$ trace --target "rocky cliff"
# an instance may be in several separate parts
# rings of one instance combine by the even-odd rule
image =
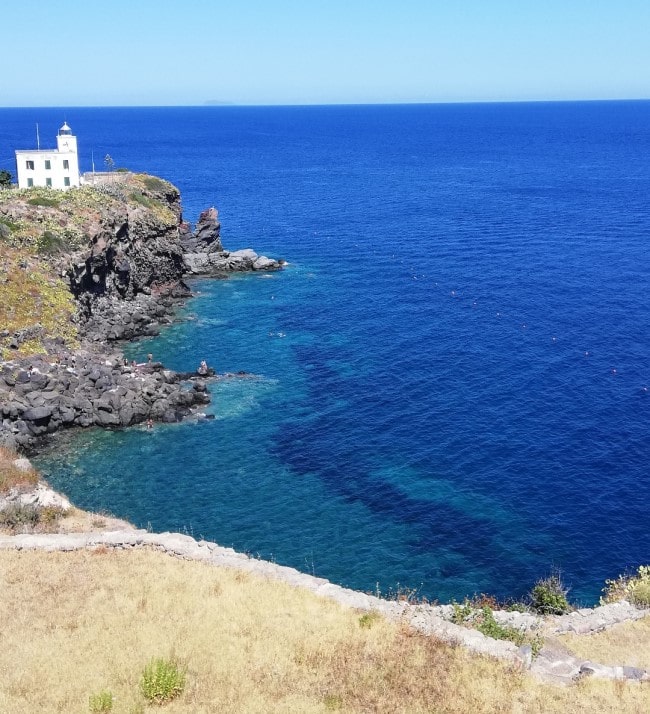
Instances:
[[[177,300],[191,295],[183,279],[186,274],[212,274],[246,270],[269,270],[281,268],[280,262],[258,256],[251,249],[232,253],[223,249],[217,212],[211,208],[202,214],[194,232],[183,220],[179,192],[172,184],[152,176],[116,172],[95,185],[63,192],[41,189],[0,191],[0,345],[3,360],[0,364],[0,443],[21,447],[33,446],[35,438],[64,426],[125,426],[149,419],[174,421],[209,400],[204,382],[198,380],[190,390],[181,386],[180,377],[156,364],[126,365],[119,351],[108,348],[108,343],[157,333],[162,325],[169,322]]]

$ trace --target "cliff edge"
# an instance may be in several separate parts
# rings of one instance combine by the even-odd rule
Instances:
[[[202,214],[194,230],[183,218],[179,191],[171,183],[150,175],[115,172],[101,178],[101,182],[66,191],[46,189],[0,190],[0,417],[0,443],[15,449],[33,447],[36,438],[65,426],[128,426],[148,419],[175,421],[209,400],[205,379],[195,378],[192,390],[180,383],[193,375],[178,375],[151,361],[140,365],[126,364],[117,342],[158,333],[162,325],[170,323],[177,301],[192,295],[183,277],[200,274],[212,275],[245,270],[276,270],[282,263],[259,256],[251,250],[228,252],[221,246],[219,216],[213,207]]]

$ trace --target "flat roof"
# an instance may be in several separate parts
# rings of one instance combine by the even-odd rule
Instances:
[[[43,154],[47,153],[51,154],[52,153],[70,153],[68,152],[61,152],[55,148],[53,149],[31,149],[15,150],[15,154],[24,153]]]

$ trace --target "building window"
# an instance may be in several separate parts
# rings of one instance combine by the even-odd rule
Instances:
[[[34,170],[34,161],[32,160],[27,160],[26,163],[26,169],[29,170]]]
[[[33,178],[28,178],[27,181],[27,186],[29,187],[33,187],[34,183]]]
[[[45,160],[45,170],[51,170],[51,161],[49,160]]]
[[[64,177],[64,186],[69,187],[70,185],[70,178],[68,177]]]
[[[47,187],[51,187],[52,185],[52,179],[50,178],[46,178],[46,185]]]
[[[69,161],[67,160],[63,160],[63,168],[64,170],[68,170],[69,168]]]

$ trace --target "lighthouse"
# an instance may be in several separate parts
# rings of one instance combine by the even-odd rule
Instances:
[[[19,150],[15,150],[18,184],[19,188],[44,187],[65,190],[80,185],[80,179],[77,140],[68,124],[64,122],[60,129],[56,138],[57,149],[45,149]]]

